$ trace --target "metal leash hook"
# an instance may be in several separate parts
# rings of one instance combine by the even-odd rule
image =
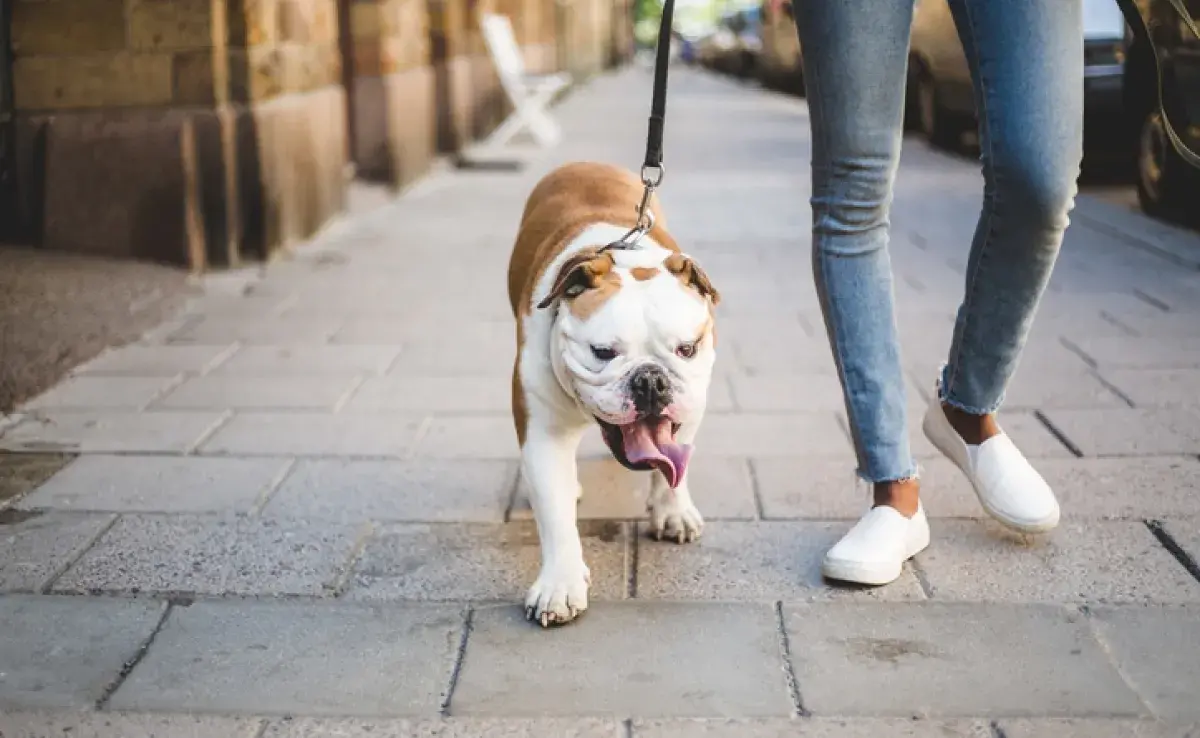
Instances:
[[[655,217],[650,205],[650,201],[654,193],[663,180],[665,172],[664,167],[660,164],[653,167],[643,166],[641,172],[641,179],[644,186],[644,192],[637,209],[637,218],[636,225],[627,232],[618,240],[605,246],[601,251],[612,250],[626,250],[636,248],[643,237],[654,227]]]
[[[608,250],[626,250],[635,248],[641,240],[654,227],[655,217],[650,205],[651,198],[664,179],[665,173],[662,155],[668,69],[670,62],[671,35],[673,19],[674,0],[663,0],[663,8],[656,53],[654,80],[645,159],[640,174],[644,192],[637,209],[637,224],[619,239],[602,248],[601,252]]]

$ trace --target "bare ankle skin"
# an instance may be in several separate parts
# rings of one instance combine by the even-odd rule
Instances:
[[[966,444],[971,445],[978,445],[1001,433],[994,414],[982,415],[973,415],[952,406],[943,403],[942,407],[949,422]]]
[[[874,506],[890,506],[906,517],[911,518],[916,514],[918,507],[920,485],[917,479],[883,482],[874,484]]]

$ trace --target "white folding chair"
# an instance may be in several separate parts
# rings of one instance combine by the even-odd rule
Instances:
[[[570,76],[566,74],[529,75],[526,71],[522,52],[507,16],[484,12],[481,16],[481,28],[486,45],[504,91],[514,108],[512,114],[488,136],[484,143],[485,148],[501,147],[525,128],[542,147],[554,146],[561,138],[561,131],[557,123],[548,115],[547,110],[555,95],[570,83]]]

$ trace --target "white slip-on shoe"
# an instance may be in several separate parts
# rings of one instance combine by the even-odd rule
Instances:
[[[885,585],[895,580],[901,575],[903,563],[927,547],[930,540],[930,531],[923,507],[919,504],[916,514],[908,519],[892,507],[884,506],[873,507],[826,553],[820,570],[826,578],[865,585]]]
[[[1051,488],[1006,434],[1002,432],[978,445],[968,445],[951,425],[936,393],[923,419],[923,431],[932,444],[961,470],[971,483],[984,510],[1003,525],[1021,533],[1045,533],[1057,526],[1060,518],[1060,508]]]

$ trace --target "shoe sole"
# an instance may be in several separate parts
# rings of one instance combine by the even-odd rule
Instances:
[[[848,562],[831,562],[827,560],[822,561],[821,574],[828,579],[847,583],[874,586],[880,586],[892,583],[900,577],[903,572],[903,564],[917,555],[927,548],[931,539],[926,535],[922,543],[902,561],[894,567],[889,567],[885,570],[881,567],[874,567]]]
[[[926,414],[922,424],[922,430],[925,436],[940,453],[954,464],[966,478],[970,484],[981,506],[988,515],[1007,528],[1020,533],[1045,533],[1057,527],[1060,518],[1057,514],[1051,518],[1031,523],[1016,521],[1001,514],[992,507],[981,492],[973,476],[956,457],[953,453],[942,445],[938,438],[938,434],[930,429],[930,425],[935,422],[931,416],[932,407]]]

